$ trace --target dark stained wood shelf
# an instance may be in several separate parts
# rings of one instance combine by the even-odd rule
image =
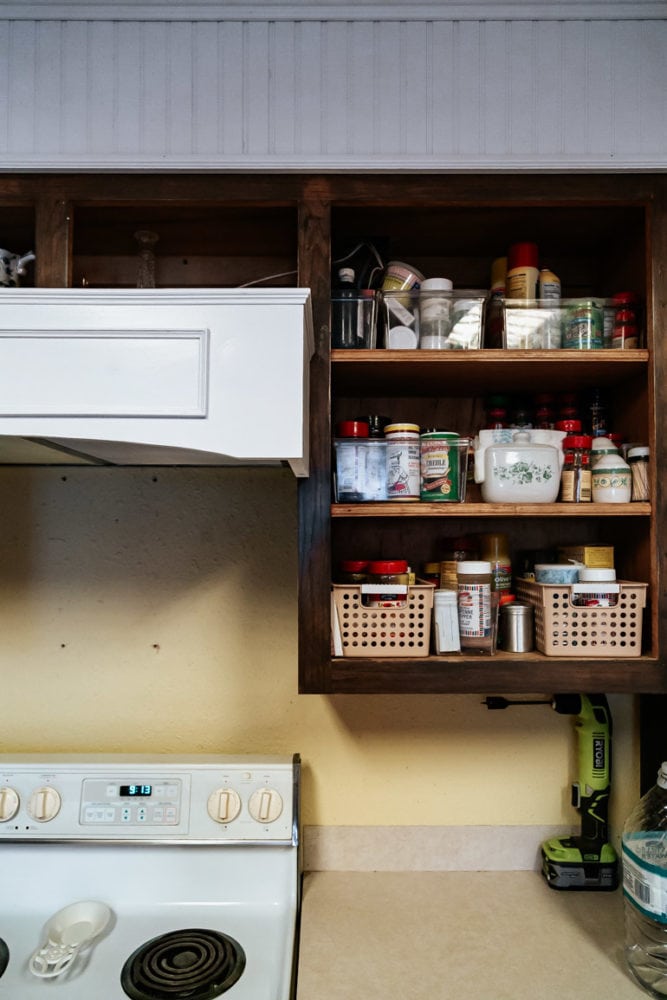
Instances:
[[[419,396],[442,392],[467,396],[501,389],[506,392],[561,391],[563,386],[563,366],[567,365],[567,386],[572,392],[590,386],[592,381],[600,387],[612,387],[645,373],[649,357],[648,350],[595,350],[591,351],[561,350],[546,351],[486,350],[451,351],[378,349],[374,350],[333,350],[331,354],[333,390],[339,395],[362,393],[366,396],[382,395]]]
[[[493,656],[462,656],[418,658],[363,658],[339,657],[332,660],[330,694],[355,693],[375,694],[386,693],[463,693],[476,694],[511,693],[539,693],[548,694],[581,691],[602,691],[610,693],[637,692],[667,692],[667,674],[657,658],[644,656],[632,658],[605,659],[556,657],[535,653],[514,654],[499,652]]]

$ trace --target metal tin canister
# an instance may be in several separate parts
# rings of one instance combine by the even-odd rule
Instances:
[[[566,313],[563,334],[563,348],[570,349],[601,349],[604,345],[604,328],[602,308],[595,301],[582,301],[570,307]]]
[[[430,502],[458,502],[460,498],[459,469],[459,455],[460,437],[456,432],[430,431],[421,434],[420,445],[420,500]]]
[[[528,652],[532,650],[534,645],[534,610],[532,606],[518,603],[510,603],[500,607],[500,620],[499,629],[501,650],[512,652]]]
[[[405,423],[388,425],[384,430],[387,442],[386,459],[387,481],[387,499],[395,501],[420,501],[420,452],[419,425]]]

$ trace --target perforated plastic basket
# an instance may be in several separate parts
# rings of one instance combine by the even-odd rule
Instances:
[[[406,657],[425,656],[429,655],[430,632],[434,585],[419,585],[409,586],[401,607],[369,608],[362,603],[361,586],[334,584],[332,588],[335,608],[338,618],[343,655],[347,657]]]
[[[577,606],[572,600],[576,600],[577,586],[539,584],[529,580],[519,579],[516,584],[517,599],[533,605],[535,614],[535,647],[546,655],[607,658],[640,656],[641,650],[643,610],[646,604],[647,583],[618,581],[618,598],[615,606]],[[605,584],[598,584],[596,589],[601,589]]]

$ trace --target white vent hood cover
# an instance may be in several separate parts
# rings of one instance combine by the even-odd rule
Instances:
[[[2,289],[0,295],[0,463],[59,464],[190,465],[273,464],[287,461],[297,476],[308,475],[309,362],[314,349],[309,289],[160,290]]]

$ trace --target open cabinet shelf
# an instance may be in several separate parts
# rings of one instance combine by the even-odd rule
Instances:
[[[326,178],[321,193],[321,263],[342,258],[347,248],[367,239],[382,250],[383,259],[405,260],[428,276],[447,275],[460,288],[488,288],[491,261],[517,239],[534,239],[551,268],[562,278],[564,296],[608,295],[630,287],[647,300],[646,340],[640,349],[624,351],[410,350],[328,350],[329,302],[322,302],[318,317],[323,341],[314,389],[312,417],[317,473],[300,486],[300,691],[330,693],[518,693],[593,690],[612,692],[667,692],[658,533],[664,514],[660,485],[654,482],[649,502],[622,504],[494,504],[482,502],[479,488],[469,482],[465,503],[332,503],[332,436],[337,422],[370,413],[472,436],[482,425],[484,397],[494,393],[578,392],[600,387],[612,398],[616,426],[628,439],[650,444],[652,469],[661,468],[665,423],[662,407],[666,365],[662,347],[667,287],[659,262],[667,250],[665,183],[660,177],[390,177]],[[329,583],[340,559],[405,557],[417,571],[423,562],[437,561],[447,538],[491,531],[507,532],[511,551],[567,544],[614,544],[619,577],[648,583],[641,656],[561,657],[541,653],[433,656],[331,656]]]

